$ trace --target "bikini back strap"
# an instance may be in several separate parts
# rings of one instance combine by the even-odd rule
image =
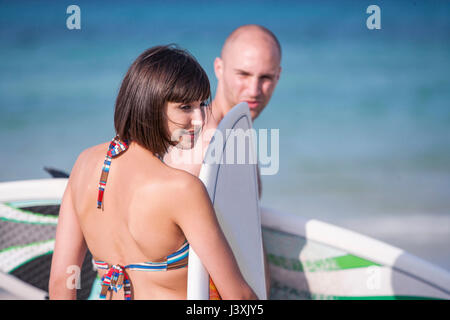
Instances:
[[[101,280],[101,288],[100,299],[105,299],[108,291],[113,291],[117,292],[123,288],[124,290],[124,297],[127,301],[131,299],[131,283],[126,271],[145,271],[149,272],[154,271],[167,271],[187,267],[188,263],[189,248],[189,244],[186,240],[178,250],[167,257],[161,262],[149,262],[130,264],[125,266],[117,265],[111,265],[107,262],[93,259],[92,261],[97,269],[108,270]]]
[[[107,154],[105,158],[103,166],[98,189],[99,189],[97,203],[97,208],[103,208],[103,198],[107,180],[110,168],[112,158],[113,158],[124,152],[128,149],[128,140],[120,140],[118,135],[111,142],[109,146]]]
[[[181,247],[175,252],[166,257],[163,261],[159,262],[150,262],[134,263],[124,266],[123,269],[131,270],[136,271],[164,271],[186,267],[188,263],[189,249],[189,244],[186,239]],[[107,270],[111,268],[111,265],[104,261],[98,260],[92,260],[96,268],[99,269]]]

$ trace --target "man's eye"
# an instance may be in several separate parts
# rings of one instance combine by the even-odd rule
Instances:
[[[236,73],[238,76],[245,77],[251,75],[247,72],[243,71],[236,71]]]

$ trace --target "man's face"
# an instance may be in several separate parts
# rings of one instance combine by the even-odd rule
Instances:
[[[249,106],[251,115],[253,120],[260,114],[269,101],[278,81],[281,69],[279,55],[275,48],[267,44],[255,43],[249,43],[233,44],[222,58],[216,58],[215,64],[216,74],[223,87],[223,92],[228,111],[239,102],[247,102]]]

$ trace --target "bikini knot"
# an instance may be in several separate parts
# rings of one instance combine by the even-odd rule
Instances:
[[[112,291],[117,292],[123,288],[124,290],[124,296],[125,300],[131,300],[131,286],[129,278],[126,272],[125,273],[125,268],[119,265],[112,265],[109,269],[107,273],[102,277],[102,287],[100,295],[100,299],[106,299],[107,291]]]
[[[128,148],[128,141],[126,140],[120,140],[119,136],[116,136],[111,142],[108,149],[108,153],[107,151],[108,156],[112,158],[127,150]]]

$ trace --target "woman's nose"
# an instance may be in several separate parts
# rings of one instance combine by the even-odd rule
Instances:
[[[191,122],[193,126],[202,126],[203,124],[205,115],[204,112],[203,108],[199,107],[201,108],[195,108],[194,112],[192,114]]]

